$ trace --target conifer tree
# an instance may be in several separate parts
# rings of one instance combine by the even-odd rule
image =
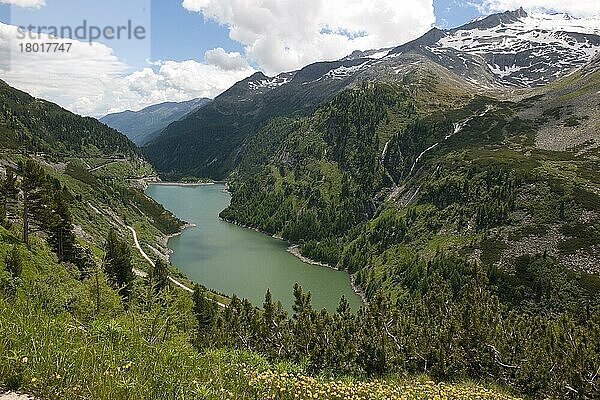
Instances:
[[[302,288],[297,282],[294,286],[294,293],[295,301],[292,307],[294,313],[293,316],[293,327],[294,339],[297,356],[300,358],[310,355],[314,343],[316,314],[312,307],[311,300],[311,292],[304,294]]]
[[[261,332],[260,336],[262,345],[261,346],[263,352],[271,358],[289,356],[289,340],[288,319],[287,314],[280,301],[273,303],[270,290],[267,290],[263,306],[262,321],[260,322]]]
[[[151,281],[154,286],[158,292],[167,287],[168,287],[169,283],[168,268],[167,263],[163,259],[159,258],[155,261],[155,265],[151,272]]]
[[[217,306],[212,300],[206,297],[206,291],[201,288],[197,283],[194,287],[192,298],[194,305],[193,311],[198,323],[198,344],[200,348],[204,348],[208,346],[210,342],[210,340],[207,335],[210,331],[216,319],[218,311]]]
[[[275,306],[272,301],[272,296],[270,290],[271,289],[267,289],[265,296],[265,300],[263,304],[263,316],[264,326],[268,329],[274,326]]]
[[[19,166],[19,171],[22,177],[21,189],[23,194],[23,212],[22,216],[23,224],[23,241],[27,246],[29,243],[29,236],[34,226],[41,227],[48,221],[50,209],[47,207],[48,201],[47,184],[45,175],[42,168],[33,160],[29,159],[25,162],[21,162]]]
[[[330,339],[328,345],[324,350],[324,365],[329,369],[344,374],[348,374],[356,371],[357,343],[356,325],[355,316],[351,310],[348,300],[343,296],[329,326],[330,334]]]
[[[48,217],[47,226],[49,236],[48,241],[56,253],[60,262],[68,261],[78,265],[82,271],[84,267],[80,259],[81,254],[76,242],[76,238],[73,229],[72,217],[63,194],[59,192],[54,192],[52,198],[52,203],[53,213]]]
[[[115,230],[110,230],[105,247],[105,251],[104,268],[113,284],[118,287],[125,298],[128,298],[133,280],[134,279],[130,248],[125,242],[120,239]]]

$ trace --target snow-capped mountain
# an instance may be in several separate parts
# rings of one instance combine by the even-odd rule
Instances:
[[[432,87],[431,81],[442,82],[448,92],[474,93],[483,92],[488,95],[512,93],[513,89],[539,86],[564,76],[587,64],[596,54],[600,54],[600,18],[576,19],[563,14],[553,15],[541,14],[529,15],[522,9],[478,19],[458,28],[447,30],[433,29],[417,39],[394,48],[358,51],[340,60],[317,62],[298,70],[270,77],[258,72],[246,79],[237,83],[206,106],[169,126],[146,149],[154,164],[164,171],[221,178],[227,175],[236,164],[247,140],[271,119],[279,117],[306,115],[341,91],[365,81],[401,82],[416,89]]]
[[[477,19],[459,28],[448,30],[433,29],[418,39],[394,48],[355,52],[339,61],[328,63],[330,68],[314,79],[319,81],[347,79],[363,72],[370,78],[381,76],[388,78],[390,68],[399,73],[406,68],[406,59],[400,56],[408,54],[420,54],[473,83],[489,87],[491,82],[503,86],[531,87],[545,84],[582,66],[600,52],[600,16],[589,18],[573,18],[566,14],[528,14],[522,9]],[[296,71],[273,78],[265,78],[258,82],[247,82],[251,88],[260,89],[266,87],[274,88],[293,81]]]
[[[521,9],[516,11],[492,16],[478,20],[457,29],[442,32],[440,39],[433,43],[425,44],[420,50],[430,53],[432,59],[438,59],[442,64],[449,59],[461,59],[462,65],[446,64],[448,68],[457,69],[462,73],[466,73],[470,64],[484,63],[502,84],[527,87],[545,84],[561,76],[566,72],[582,66],[600,51],[600,17],[581,19],[573,18],[565,14],[548,15],[544,14],[529,15]]]

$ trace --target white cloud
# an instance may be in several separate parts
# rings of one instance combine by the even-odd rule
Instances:
[[[88,44],[71,40],[73,47],[70,53],[21,53],[14,38],[16,27],[0,24],[0,63],[0,70],[11,45],[12,68],[2,73],[1,78],[10,84],[35,96],[47,99],[79,114],[99,116],[109,112],[131,109],[136,110],[162,101],[182,101],[197,97],[215,97],[238,81],[249,76],[256,71],[247,62],[252,59],[269,74],[295,69],[316,61],[341,58],[357,49],[370,49],[397,45],[419,36],[431,27],[435,20],[432,0],[304,0],[183,0],[184,7],[198,12],[228,27],[231,39],[244,44],[245,54],[229,53],[220,47],[206,52],[204,62],[190,61],[164,61],[148,62],[148,68],[134,70],[118,58],[110,47],[97,43]],[[2,2],[31,7],[41,7],[45,0],[0,0]]]
[[[108,112],[122,111],[124,109],[139,109],[152,104],[169,101],[182,101],[200,97],[214,98],[237,82],[253,74],[255,70],[249,66],[232,70],[223,69],[218,66],[189,60],[181,62],[169,61],[161,62],[158,72],[148,68],[135,72],[115,81],[106,97],[106,103],[110,104],[111,99],[115,99],[114,103],[108,108]]]
[[[37,8],[41,7],[45,5],[45,0],[0,0],[0,3],[5,4],[14,5],[27,8]]]
[[[70,40],[45,38],[37,43],[45,41],[73,43],[72,47],[68,53],[29,53],[20,51],[20,43],[35,42],[31,40],[17,40],[17,27],[0,23],[0,61],[1,78],[11,85],[36,97],[47,99],[77,113],[88,115],[101,116],[107,113],[129,109],[137,110],[152,104],[167,101],[183,101],[198,97],[215,97],[236,82],[249,76],[256,71],[247,64],[242,65],[235,53],[229,54],[218,49],[207,53],[207,62],[185,61],[181,62],[163,61],[153,63],[156,71],[148,67],[135,72],[126,64],[120,61],[110,47],[95,42],[91,44]],[[10,69],[6,64],[10,59]]]
[[[241,54],[237,52],[232,52],[228,53],[222,48],[217,48],[207,51],[205,54],[205,60],[207,64],[214,65],[219,67],[225,70],[243,70],[248,68],[248,64]]]
[[[576,17],[583,17],[596,15],[600,14],[600,0],[576,0],[572,1],[556,0],[483,0],[479,3],[470,2],[470,4],[475,6],[484,14],[501,11],[512,10],[522,7],[529,11],[543,11],[564,12]]]
[[[243,44],[247,57],[255,61],[269,74],[296,69],[316,61],[341,58],[355,50],[364,50],[398,45],[421,35],[431,28],[435,21],[433,0],[303,0],[183,0],[183,6],[190,11],[195,11],[228,27],[230,38]]]
[[[18,40],[17,27],[0,23],[0,52],[4,62],[0,65],[4,70],[1,76],[6,82],[37,97],[48,99],[70,109],[88,114],[91,109],[78,109],[85,101],[79,99],[85,93],[97,106],[102,93],[112,81],[128,71],[128,66],[118,60],[109,47],[96,43],[88,44],[72,40],[56,39],[50,39],[44,35],[42,40],[37,41],[29,39]],[[73,43],[68,52],[22,52],[20,46],[29,43],[51,42],[59,43]]]

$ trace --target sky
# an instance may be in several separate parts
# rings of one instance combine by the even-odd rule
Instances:
[[[561,0],[234,0],[72,0],[0,0],[0,79],[37,97],[44,98],[82,115],[99,116],[128,109],[134,110],[165,101],[182,101],[200,97],[214,98],[235,83],[260,70],[270,76],[297,69],[316,61],[340,59],[355,50],[377,49],[396,46],[418,37],[433,27],[450,28],[462,25],[481,15],[523,7],[527,10],[566,12],[578,17],[600,14],[600,0],[579,0],[572,2]],[[53,27],[57,30],[81,28],[77,37],[67,37],[66,31],[58,32],[59,37],[49,36]],[[30,51],[44,43],[63,47],[48,52]],[[25,35],[20,26],[40,31],[41,35]]]

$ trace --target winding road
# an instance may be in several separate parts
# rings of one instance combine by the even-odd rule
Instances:
[[[131,231],[134,241],[135,246],[142,256],[145,259],[149,262],[152,267],[155,267],[155,263],[145,252],[141,247],[138,238],[137,233],[133,227],[127,225],[127,228]],[[184,290],[190,293],[194,291],[182,283],[170,276],[168,276],[169,281]],[[134,267],[133,271],[136,276],[143,277],[147,277],[148,275],[147,273]],[[222,308],[228,307],[225,304],[221,303],[214,299],[206,297],[210,300],[214,302]]]

